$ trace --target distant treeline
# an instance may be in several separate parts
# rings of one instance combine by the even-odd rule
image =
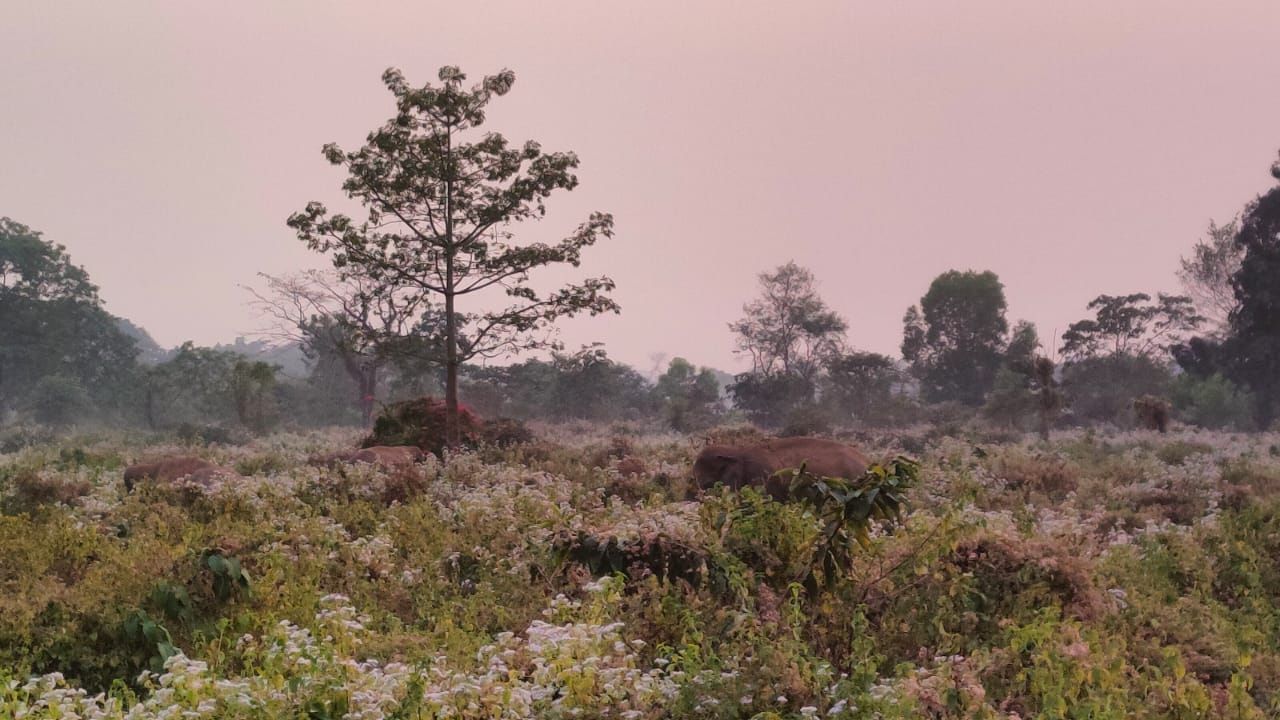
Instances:
[[[1280,403],[1280,186],[1248,203],[1238,218],[1209,232],[1184,260],[1179,276],[1188,295],[1132,293],[1097,296],[1062,336],[1057,357],[1046,357],[1034,324],[1008,323],[1002,283],[992,272],[950,271],[938,276],[904,317],[901,360],[851,348],[846,321],[820,298],[811,272],[791,262],[760,275],[759,294],[729,327],[751,370],[733,377],[675,358],[653,382],[597,345],[505,365],[462,363],[459,372],[459,398],[482,416],[528,419],[653,422],[686,432],[734,419],[794,432],[973,420],[1021,429],[1100,423],[1135,424],[1135,404],[1165,403],[1182,422],[1213,428],[1253,429],[1270,427]],[[325,272],[268,279],[269,291],[256,297],[265,313],[279,321],[281,342],[162,350],[139,328],[106,312],[86,271],[72,263],[64,248],[12,219],[0,218],[0,423],[32,422],[57,427],[97,422],[164,430],[217,427],[261,433],[279,426],[367,425],[380,406],[399,399],[443,393],[445,379],[440,314],[427,307],[370,307],[359,279]],[[280,353],[292,348],[303,357],[288,374],[281,373]]]

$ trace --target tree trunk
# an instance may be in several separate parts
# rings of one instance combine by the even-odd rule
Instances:
[[[449,449],[456,449],[460,443],[458,411],[457,376],[458,372],[457,333],[453,294],[449,292],[446,296],[446,390],[445,394],[446,406],[446,444]]]
[[[359,379],[360,405],[363,426],[370,429],[372,425],[375,404],[377,377],[377,366],[362,368]]]
[[[460,444],[460,438],[457,387],[458,358],[457,345],[457,320],[455,312],[454,242],[453,189],[453,179],[446,174],[444,201],[445,251],[445,281],[444,285],[446,328],[446,386],[445,391],[446,413],[446,448],[456,450]],[[452,160],[452,125],[446,134],[446,153]],[[446,173],[453,173],[453,167],[451,163]]]
[[[155,417],[155,412],[154,389],[148,380],[145,392],[145,401],[144,408],[145,416],[149,429],[154,430],[158,429]]]

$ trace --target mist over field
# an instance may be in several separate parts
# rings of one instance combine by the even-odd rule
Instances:
[[[566,2],[476,6],[275,2],[233,9],[184,3],[10,3],[0,17],[0,382],[0,718],[626,718],[1280,718],[1280,102],[1275,3],[1087,2],[1056,8],[1038,4],[662,3],[627,8]]]

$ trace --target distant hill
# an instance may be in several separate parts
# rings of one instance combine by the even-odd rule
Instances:
[[[305,377],[309,371],[308,363],[306,357],[297,343],[274,344],[264,340],[247,340],[243,336],[236,338],[235,343],[215,345],[213,349],[234,352],[251,360],[262,361],[279,366],[284,375],[295,377]]]
[[[159,345],[145,329],[125,318],[114,317],[116,327],[127,336],[135,340],[139,352],[138,361],[148,365],[155,365],[167,359],[171,353]]]
[[[243,336],[228,344],[222,343],[215,345],[213,349],[237,353],[251,360],[267,362],[281,367],[281,372],[285,375],[295,377],[305,377],[309,371],[307,360],[300,347],[295,343],[275,344],[262,340],[247,340]],[[172,357],[175,349],[161,347],[145,329],[125,318],[115,317],[117,328],[136,341],[139,352],[138,361],[147,365],[154,365],[165,361]]]

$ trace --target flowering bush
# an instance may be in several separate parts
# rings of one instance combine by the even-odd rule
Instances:
[[[132,459],[192,449],[115,436],[35,440],[0,456],[0,460],[0,717],[42,718],[744,718],[1270,717],[1280,709],[1280,440],[1280,436],[1204,432],[1064,434],[1049,446],[1018,440],[936,435],[921,447],[919,474],[900,525],[874,523],[824,570],[822,592],[803,586],[825,526],[820,505],[775,502],[746,490],[683,503],[678,483],[698,446],[680,435],[627,435],[628,492],[618,492],[617,429],[543,428],[538,451],[493,449],[430,460],[414,470],[413,483],[373,466],[312,468],[309,455],[354,442],[349,433],[284,434],[194,452],[246,475],[124,492],[119,469]],[[869,454],[885,458],[900,450],[903,436],[866,436]]]

